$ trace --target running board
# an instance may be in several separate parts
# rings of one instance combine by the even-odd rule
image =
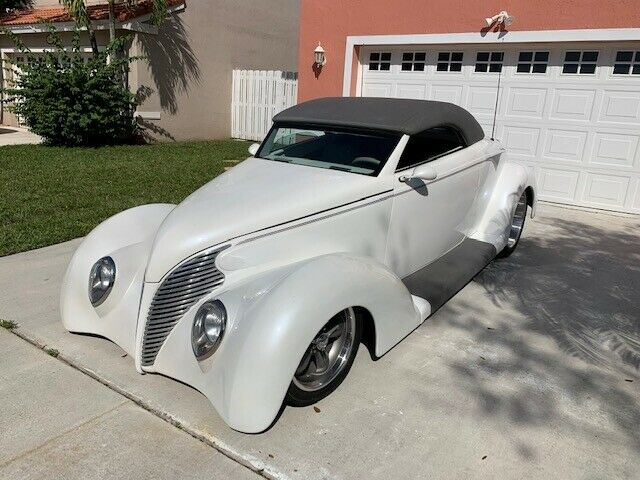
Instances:
[[[402,280],[412,296],[426,300],[430,306],[430,314],[434,313],[463,288],[489,263],[496,257],[497,253],[496,249],[492,244],[469,238],[464,241],[437,260],[407,277]]]

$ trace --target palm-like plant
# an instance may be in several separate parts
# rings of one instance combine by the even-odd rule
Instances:
[[[98,51],[96,36],[88,12],[85,0],[59,0],[60,4],[64,6],[79,26],[86,28],[89,34],[91,45],[94,55],[97,55]],[[107,0],[109,11],[109,24],[110,40],[113,41],[116,37],[116,28],[115,9],[116,3],[125,3],[129,6],[133,6],[141,0]],[[158,25],[162,23],[165,19],[168,6],[168,0],[153,0],[152,20],[154,24]]]
[[[78,26],[86,28],[88,32],[91,46],[94,57],[98,57],[99,51],[95,32],[88,13],[85,0],[59,0],[60,4],[64,6]]]
[[[125,3],[127,6],[132,7],[140,1],[138,0],[108,0],[109,14],[110,40],[113,41],[116,35],[115,8],[116,3]],[[168,0],[152,0],[153,5],[152,16],[152,21],[155,25],[159,25],[164,21],[168,7]]]

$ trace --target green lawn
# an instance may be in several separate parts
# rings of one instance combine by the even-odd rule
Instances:
[[[32,145],[0,147],[0,256],[50,245],[85,235],[103,220],[125,209],[143,204],[161,202],[178,203],[199,187],[224,171],[225,167],[247,157],[247,143],[230,140],[189,142],[141,146],[124,146],[93,149],[81,148],[58,148]]]

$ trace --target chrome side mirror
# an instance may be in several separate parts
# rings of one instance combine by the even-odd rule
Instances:
[[[438,176],[437,172],[429,163],[417,166],[410,175],[402,176],[398,179],[402,182],[406,182],[412,179],[419,179],[425,181],[431,181],[436,180]]]
[[[260,144],[258,143],[253,143],[253,144],[249,146],[248,151],[251,156],[254,157],[257,153],[260,147]]]

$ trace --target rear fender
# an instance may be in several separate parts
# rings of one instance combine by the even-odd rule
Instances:
[[[519,164],[502,160],[498,165],[498,169],[495,175],[495,181],[487,183],[483,188],[480,195],[478,209],[480,213],[472,234],[468,235],[474,239],[493,244],[498,252],[502,251],[507,243],[512,218],[518,201],[528,187],[533,193],[531,215],[535,213],[536,200],[535,195],[535,179],[532,173],[525,167]]]

